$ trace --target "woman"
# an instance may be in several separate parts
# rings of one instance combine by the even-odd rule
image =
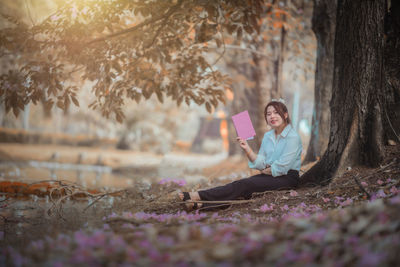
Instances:
[[[264,134],[261,146],[258,155],[251,149],[246,140],[238,137],[237,140],[249,159],[249,167],[260,170],[260,174],[232,182],[226,185],[196,192],[184,192],[179,194],[179,198],[184,201],[190,200],[195,201],[203,200],[206,201],[214,201],[233,200],[241,198],[247,199],[251,198],[252,193],[273,190],[294,188],[298,185],[301,160],[302,145],[301,140],[297,132],[291,126],[287,108],[282,100],[277,101],[273,100],[265,106],[264,115],[267,123],[272,129]],[[189,202],[185,205],[189,209],[201,208],[205,204]],[[212,205],[207,203],[207,207]]]

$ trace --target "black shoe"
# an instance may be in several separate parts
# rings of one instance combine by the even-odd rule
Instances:
[[[184,206],[183,206],[186,211],[190,211],[195,210],[199,208],[199,206],[197,202],[194,202],[192,207],[188,207],[187,203],[183,203]],[[182,192],[183,196],[183,197],[182,201],[186,202],[187,200],[191,200],[191,198],[189,192]]]

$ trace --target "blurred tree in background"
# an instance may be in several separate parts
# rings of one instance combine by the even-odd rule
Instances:
[[[315,80],[314,99],[314,106],[312,118],[312,125],[310,141],[304,161],[306,163],[314,161],[321,157],[325,151],[328,144],[329,138],[330,110],[329,103],[331,99],[333,78],[334,60],[334,46],[336,22],[337,0],[320,0],[314,2],[312,25],[312,29],[317,39],[317,56]]]
[[[259,21],[261,31],[248,34],[244,34],[240,41],[229,36],[225,37],[225,47],[227,56],[223,57],[227,72],[232,74],[232,86],[234,97],[228,106],[231,115],[243,111],[244,107],[248,109],[256,131],[256,138],[253,146],[257,151],[267,127],[265,120],[262,115],[266,104],[272,99],[284,98],[290,110],[297,90],[301,89],[304,93],[307,89],[305,85],[308,76],[313,78],[315,57],[315,40],[311,28],[312,1],[279,1],[275,0],[264,4],[264,10]],[[231,143],[229,147],[231,155],[242,151],[230,138]],[[233,125],[230,129],[231,136],[236,135]]]

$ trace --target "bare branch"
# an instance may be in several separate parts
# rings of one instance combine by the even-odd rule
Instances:
[[[232,200],[214,201],[209,201],[197,200],[193,200],[181,201],[175,202],[176,204],[191,203],[199,203],[216,204],[241,204],[254,202],[257,200],[251,199],[247,200]]]
[[[220,31],[218,32],[220,33],[223,43],[223,50],[222,52],[212,65],[213,66],[217,63],[218,63],[221,58],[225,55],[226,50],[226,46],[225,39],[222,32]]]
[[[396,137],[397,137],[398,141],[400,141],[400,139],[399,135],[398,135],[393,127],[391,122],[387,113],[387,111],[388,110],[384,109],[385,110],[385,114],[388,122],[392,130]]]
[[[165,18],[169,17],[180,7],[183,2],[183,0],[179,0],[177,4],[172,7],[171,8],[168,12],[162,15],[154,17],[155,18],[150,19],[132,27],[112,34],[103,37],[97,38],[96,38],[88,42],[87,45],[93,44],[94,43],[99,42],[118,36],[136,31],[143,27],[154,23]]]
[[[147,48],[152,47],[155,42],[155,41],[163,28],[167,25],[167,22],[169,18],[179,7],[182,2],[181,0],[180,2],[179,2],[166,13],[168,14],[165,14],[165,17],[161,23],[161,24],[157,31],[153,37],[153,39],[151,43],[147,46]]]
[[[254,54],[267,58],[270,58],[270,55],[260,52],[256,50],[244,47],[243,47],[236,45],[232,45],[226,44],[224,48],[234,50],[240,50]],[[218,49],[218,47],[214,45],[208,47],[211,48]]]
[[[366,194],[368,199],[372,198],[371,197],[371,196],[367,191],[362,185],[355,175],[351,174],[353,177],[356,183],[362,191]]]

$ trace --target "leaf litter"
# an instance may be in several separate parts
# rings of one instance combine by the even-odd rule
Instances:
[[[49,208],[55,209],[54,203],[42,197],[27,200],[6,196],[0,199],[2,224],[0,228],[0,264],[10,266],[61,266],[80,265],[101,266],[105,265],[126,266],[134,265],[183,266],[263,266],[267,264],[281,266],[315,265],[342,266],[395,266],[400,264],[398,249],[400,245],[400,158],[398,153],[387,159],[385,164],[375,169],[354,167],[343,175],[334,179],[329,185],[253,194],[252,200],[233,203],[222,209],[187,212],[182,209],[180,201],[176,197],[177,192],[194,190],[226,183],[236,179],[222,173],[217,174],[222,178],[196,185],[188,184],[182,179],[166,179],[156,183],[139,183],[115,196],[106,194],[94,203],[86,197],[64,199],[62,207],[57,207],[58,213],[46,214]]]

